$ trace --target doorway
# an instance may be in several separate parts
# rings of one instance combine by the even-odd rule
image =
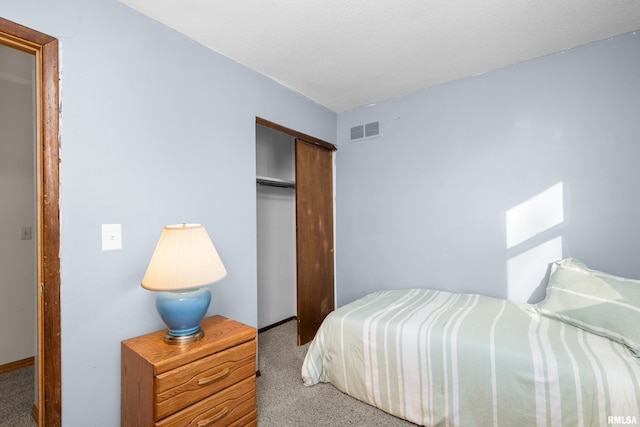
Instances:
[[[0,294],[0,325],[12,325],[1,329],[0,337],[4,345],[0,345],[0,374],[31,367],[20,372],[33,372],[37,343],[36,309],[37,305],[36,290],[36,242],[33,231],[35,224],[36,198],[35,189],[35,59],[31,54],[0,44]],[[7,412],[15,416],[30,415],[35,404],[36,389],[31,385],[36,380],[36,373],[32,373],[28,382],[24,383],[24,392],[15,394],[21,398],[13,401],[21,409]],[[0,398],[3,408],[11,401],[3,395]]]
[[[295,182],[294,138],[287,134],[256,124],[256,193],[257,233],[257,266],[258,330],[263,331],[281,323],[295,318],[297,313],[296,298],[296,254],[295,199],[296,195]]]
[[[262,168],[268,171],[277,170],[279,175],[275,177],[257,176],[257,184],[279,188],[269,194],[272,202],[277,202],[277,206],[272,203],[269,213],[276,212],[280,217],[274,219],[281,232],[277,233],[276,244],[281,248],[272,248],[268,254],[259,252],[264,245],[260,240],[270,224],[264,225],[268,220],[258,217],[258,268],[258,295],[259,319],[264,313],[260,312],[265,295],[281,304],[284,300],[284,310],[291,310],[297,320],[297,345],[303,345],[313,338],[323,319],[335,308],[334,290],[333,201],[333,152],[337,149],[334,145],[257,117],[255,127],[263,127],[272,135],[281,134],[284,138],[272,137],[278,147],[269,154],[277,160],[270,163],[274,166]],[[289,282],[276,288],[261,289],[261,265],[274,265],[275,261],[282,264],[280,277]],[[266,204],[258,198],[258,216]],[[265,262],[262,257],[271,255],[271,260]],[[263,155],[257,146],[257,157]],[[283,264],[284,258],[291,260]],[[279,295],[268,294],[278,291]],[[283,259],[277,254],[284,254]]]
[[[37,384],[37,410],[35,415],[39,426],[61,427],[61,373],[60,350],[60,272],[59,249],[60,245],[59,200],[59,145],[58,141],[59,121],[58,90],[58,43],[57,39],[10,21],[0,18],[0,44],[26,52],[35,56],[36,81],[36,142],[35,153],[36,177],[36,228],[35,233],[37,244],[37,291]]]

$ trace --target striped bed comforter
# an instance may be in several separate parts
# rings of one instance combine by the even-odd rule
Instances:
[[[311,344],[302,367],[303,384],[310,386],[320,382],[330,382],[341,391],[394,415],[424,426],[605,426],[618,423],[640,423],[640,359],[634,357],[625,346],[556,320],[540,316],[532,306],[473,294],[459,294],[423,289],[376,292],[337,309],[326,318]]]

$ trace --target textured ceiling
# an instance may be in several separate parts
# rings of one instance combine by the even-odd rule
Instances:
[[[594,41],[640,29],[640,0],[285,0],[119,0],[124,4],[176,30],[206,46],[276,81],[337,112],[395,97],[417,90],[488,71],[521,61],[565,50]]]

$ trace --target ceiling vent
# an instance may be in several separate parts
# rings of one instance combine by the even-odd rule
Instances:
[[[351,127],[350,130],[350,141],[355,141],[367,139],[376,137],[380,136],[380,125],[378,121],[368,123]]]

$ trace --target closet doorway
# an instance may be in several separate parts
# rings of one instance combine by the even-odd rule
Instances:
[[[256,117],[257,224],[258,236],[258,329],[262,329],[293,317],[297,318],[298,346],[311,341],[324,318],[334,309],[333,180],[333,153],[336,149],[335,145]]]

